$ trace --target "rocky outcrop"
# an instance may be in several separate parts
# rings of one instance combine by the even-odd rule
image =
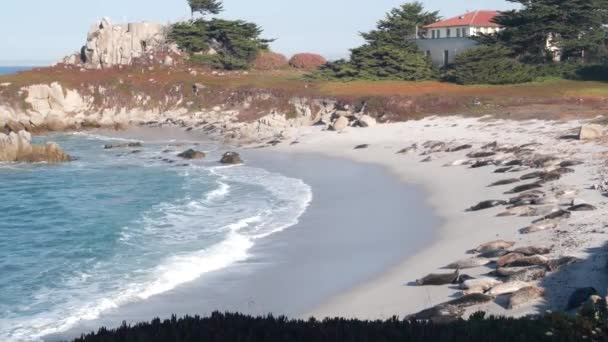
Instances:
[[[231,165],[237,164],[241,164],[244,162],[243,161],[238,153],[234,152],[226,152],[222,157],[220,161],[220,163],[225,164],[233,164]]]
[[[189,150],[183,152],[179,154],[178,153],[178,157],[185,159],[193,160],[197,160],[204,159],[206,155],[203,152],[194,150],[193,149],[189,149]]]
[[[589,124],[581,127],[579,134],[579,140],[594,140],[599,138],[603,136],[604,134],[604,129],[601,125],[597,124]]]
[[[18,132],[11,131],[9,134],[0,133],[0,162],[43,162],[56,163],[69,161],[72,159],[55,143],[50,142],[45,145],[31,145],[31,136],[25,129]]]
[[[72,65],[79,65],[88,69],[101,69],[124,65],[131,65],[136,58],[155,58],[156,53],[160,50],[180,54],[175,46],[165,44],[167,27],[161,24],[142,22],[143,23],[112,24],[108,18],[104,18],[92,26],[87,36],[86,45],[82,47],[81,51],[65,58],[62,63]],[[156,62],[162,64],[173,65],[173,59],[168,54]]]

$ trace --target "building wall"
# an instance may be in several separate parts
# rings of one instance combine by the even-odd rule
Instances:
[[[467,38],[451,38],[449,39],[419,39],[415,41],[421,51],[430,56],[434,66],[441,67],[446,65],[445,57],[447,52],[447,64],[453,62],[454,58],[465,51],[476,46],[478,44],[474,40]]]

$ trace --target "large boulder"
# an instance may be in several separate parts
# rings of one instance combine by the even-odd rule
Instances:
[[[27,132],[23,130],[17,133],[13,132],[6,134],[0,133],[0,162],[40,162],[57,163],[70,161],[71,157],[67,154],[55,143],[50,142],[45,145],[31,145],[31,135]]]
[[[588,124],[582,126],[579,133],[579,140],[594,140],[599,138],[603,136],[604,134],[604,130],[602,126],[597,124]]]
[[[225,164],[241,164],[244,162],[243,161],[238,153],[234,152],[226,152],[222,157],[220,161],[220,163]]]
[[[195,160],[199,160],[205,158],[205,153],[191,149],[188,150],[183,152],[179,154],[178,153],[178,157],[186,159]]]
[[[340,132],[347,128],[349,124],[349,119],[345,116],[339,116],[333,123],[330,128],[331,130]]]

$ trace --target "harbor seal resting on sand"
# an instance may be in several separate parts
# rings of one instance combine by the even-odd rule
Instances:
[[[574,205],[568,208],[567,210],[570,211],[593,211],[598,209],[594,206],[589,204],[577,204],[579,205]]]
[[[523,234],[529,234],[542,231],[554,229],[558,227],[560,223],[560,220],[545,220],[533,224],[530,226],[522,229],[519,231]]]
[[[543,185],[539,183],[531,183],[529,184],[521,185],[514,188],[504,193],[507,194],[514,194],[519,193],[530,190],[535,189],[542,188]]]
[[[510,179],[506,179],[495,182],[489,185],[488,187],[493,187],[498,186],[509,185],[515,183],[520,182],[520,179],[514,178]]]
[[[397,152],[397,154],[406,154],[408,153],[415,152],[418,148],[417,144],[414,144],[401,150]]]
[[[532,266],[547,265],[549,259],[543,256],[539,255],[532,256],[524,256],[502,265],[501,267],[523,267]]]
[[[562,162],[558,165],[562,168],[564,168],[576,166],[584,164],[584,162],[583,161],[573,160],[567,160]]]
[[[497,285],[502,283],[502,281],[493,278],[487,277],[483,277],[485,278],[480,278],[476,279],[468,280],[462,283],[459,287],[463,290],[470,290],[466,293],[483,293]]]
[[[525,257],[525,255],[517,253],[510,253],[498,259],[496,263],[498,268],[500,268],[514,261]]]
[[[479,293],[473,293],[471,294],[465,295],[459,298],[457,298],[446,303],[444,303],[448,305],[452,305],[457,307],[464,308],[472,306],[484,304],[491,301],[495,299],[494,297],[487,295]]]
[[[461,269],[474,268],[483,266],[487,265],[491,263],[491,259],[476,257],[472,257],[474,258],[463,259],[450,264],[445,267],[447,269]]]
[[[479,245],[479,246],[472,251],[475,253],[484,253],[496,250],[503,250],[508,249],[514,246],[515,242],[511,241],[499,240],[495,240],[497,241],[493,241]]]
[[[550,271],[554,272],[566,266],[568,266],[577,263],[582,262],[582,259],[581,259],[574,257],[569,256],[565,256],[557,259],[550,260],[547,264],[547,268],[548,267]]]
[[[491,259],[494,258],[499,258],[505,255],[510,253],[511,252],[505,249],[499,249],[497,250],[493,250],[483,253],[479,254],[478,257],[487,258]]]
[[[545,278],[547,271],[546,267],[542,266],[531,266],[533,267],[528,267],[507,277],[506,282],[520,281],[527,282],[531,282],[540,279]]]
[[[507,203],[506,201],[500,200],[486,200],[488,201],[483,201],[473,206],[466,210],[468,212],[478,211],[487,209],[502,205],[506,205]]]
[[[475,159],[486,158],[497,155],[496,154],[496,152],[484,151],[480,152],[472,152],[466,155],[467,157]]]
[[[415,314],[405,317],[409,320],[420,321],[430,321],[435,324],[447,324],[457,320],[465,313],[465,309],[454,305],[446,304],[440,304],[431,308],[423,310]]]
[[[492,296],[498,296],[513,293],[518,291],[523,288],[530,286],[530,283],[519,281],[515,281],[513,282],[503,283],[498,285],[494,287],[488,291],[488,294]]]
[[[452,284],[456,283],[459,277],[459,270],[457,270],[453,273],[441,274],[430,274],[420,279],[416,280],[416,284],[420,286],[424,286],[429,285],[435,286]]]
[[[446,152],[456,152],[468,149],[471,149],[473,146],[469,144],[463,144],[465,145],[454,146],[456,147],[451,147],[446,150]]]
[[[541,218],[534,221],[533,220],[533,224],[548,220],[556,220],[567,219],[571,217],[571,213],[569,211],[563,210],[559,210],[554,212],[553,212]]]
[[[508,309],[515,309],[533,304],[540,299],[544,297],[545,290],[539,287],[535,286],[529,286],[520,289],[512,294],[509,300]]]
[[[551,252],[551,248],[546,247],[528,246],[524,246],[526,247],[520,247],[513,250],[513,252],[522,254],[526,256],[539,255],[545,255],[550,253]]]
[[[534,212],[535,208],[528,206],[518,206],[510,208],[509,208],[505,211],[498,214],[497,213],[497,217],[519,216],[526,216],[533,212]]]

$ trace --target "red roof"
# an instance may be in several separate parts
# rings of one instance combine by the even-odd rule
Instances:
[[[459,26],[464,26],[499,27],[496,23],[492,22],[492,19],[496,17],[499,13],[498,11],[488,10],[476,10],[478,11],[469,12],[465,14],[452,18],[434,23],[424,27],[427,28],[437,28]]]

